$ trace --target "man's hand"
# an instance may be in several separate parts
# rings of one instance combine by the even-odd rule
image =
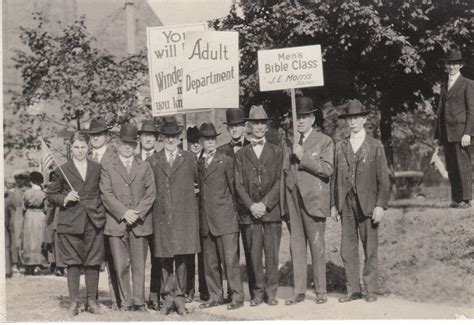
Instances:
[[[259,202],[260,203],[253,203],[251,207],[250,206],[250,210],[252,214],[255,218],[261,218],[266,212],[266,207],[263,203]]]
[[[340,216],[336,207],[337,206],[333,206],[332,208],[331,206],[330,214],[332,219],[337,222],[340,220]]]
[[[378,223],[382,221],[384,213],[384,209],[382,207],[378,207],[378,206],[374,208],[372,217],[373,223],[377,224]]]
[[[133,210],[127,210],[122,218],[123,219],[125,220],[128,225],[132,225],[139,219],[138,212],[139,211]]]
[[[300,160],[302,159],[304,152],[304,150],[302,146],[298,144],[294,144],[293,147],[293,154]]]
[[[462,147],[466,147],[470,145],[471,143],[471,136],[469,135],[463,135],[463,136],[461,140],[461,145]]]
[[[76,191],[72,191],[68,193],[64,200],[64,206],[66,206],[68,202],[75,201],[79,201],[80,199],[79,195]]]

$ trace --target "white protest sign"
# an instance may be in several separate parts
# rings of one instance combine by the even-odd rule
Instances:
[[[183,51],[186,32],[200,30],[206,30],[208,26],[204,23],[193,24],[174,26],[168,26],[147,28],[147,36],[148,56],[152,110],[153,116],[162,116],[180,113],[183,107],[182,103]]]
[[[258,51],[258,63],[260,91],[267,91],[311,87],[324,86],[323,72],[323,68],[320,45],[307,46]]]
[[[183,67],[183,102],[185,111],[190,111],[198,109],[213,108],[239,108],[239,59],[238,32],[216,31],[206,31],[204,32],[187,32],[184,49],[185,55],[185,61]]]

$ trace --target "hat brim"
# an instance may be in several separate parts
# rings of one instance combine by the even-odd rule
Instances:
[[[297,110],[296,115],[308,115],[312,114],[317,111],[319,110],[317,109],[312,109],[314,110],[303,112],[298,112]]]
[[[107,127],[105,128],[98,129],[92,130],[90,130],[84,131],[88,134],[97,134],[101,133],[106,132],[112,128],[113,127]]]
[[[246,118],[243,120],[251,122],[254,121],[266,121],[270,120],[270,118],[266,118],[254,119]]]
[[[245,120],[241,120],[241,121],[232,122],[228,123],[229,122],[223,122],[223,124],[230,126],[242,124],[245,124]]]
[[[159,135],[160,134],[167,135],[177,135],[181,133],[183,131],[184,127],[182,126],[178,126],[178,130],[172,131],[174,132],[168,131],[158,130]]]
[[[338,119],[339,118],[340,119],[344,118],[353,117],[366,116],[370,114],[370,111],[365,111],[363,112],[347,114],[343,114],[339,115]]]
[[[138,143],[138,140],[136,139],[131,138],[127,137],[119,137],[120,140],[124,142],[134,143]]]
[[[444,61],[449,61],[458,62],[462,62],[465,60],[462,58],[442,58],[439,60]]]
[[[159,132],[156,130],[141,130],[137,132],[139,133],[137,134],[149,133],[156,134]]]
[[[199,134],[200,139],[201,137],[206,138],[211,138],[219,136],[222,133],[216,133],[212,134]]]

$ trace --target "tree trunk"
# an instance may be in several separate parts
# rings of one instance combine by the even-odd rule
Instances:
[[[393,153],[392,130],[392,110],[387,100],[382,100],[381,115],[380,125],[381,137],[382,144],[383,144],[387,160],[388,166],[391,169],[393,169]]]

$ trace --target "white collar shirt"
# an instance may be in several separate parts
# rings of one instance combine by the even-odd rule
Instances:
[[[461,75],[459,71],[457,74],[456,72],[456,74],[452,76],[448,76],[448,90],[452,89],[451,88],[459,77]]]
[[[148,150],[143,150],[145,149],[141,150],[141,157],[144,162],[146,159],[154,154],[154,149]]]
[[[204,151],[202,156],[204,160],[206,165],[209,166],[215,156],[215,155],[217,151],[215,149],[214,151],[207,153],[205,152]]]
[[[263,138],[258,140],[258,141],[262,140],[263,142],[263,144],[253,145],[252,143],[252,148],[258,159],[259,159],[263,150],[264,146],[266,142],[266,140],[264,136]]]
[[[306,140],[307,140],[313,129],[314,128],[310,128],[310,130],[308,132],[304,133],[303,143],[303,145]],[[301,132],[300,134],[300,139],[301,137]]]
[[[96,159],[94,158],[97,157],[97,162],[100,163],[107,149],[107,146],[104,146],[98,149],[93,149],[92,152],[92,159]]]
[[[172,154],[173,158],[173,162],[175,161],[177,156],[178,150],[179,149],[175,149],[175,151],[174,152],[168,151],[170,150],[165,149],[165,155],[168,162],[169,164],[170,162],[170,157]]]
[[[87,160],[85,159],[81,161],[77,160],[74,158],[72,159],[75,166],[79,172],[83,180],[85,181],[86,177],[87,169]]]
[[[127,168],[127,164],[131,168],[133,161],[133,156],[127,158],[120,155],[119,154],[119,159],[120,159],[124,166],[125,167]]]
[[[353,133],[351,132],[350,138],[350,142],[353,150],[355,154],[358,151],[364,141],[366,136],[366,132],[364,128],[362,128],[362,130],[357,133]]]

